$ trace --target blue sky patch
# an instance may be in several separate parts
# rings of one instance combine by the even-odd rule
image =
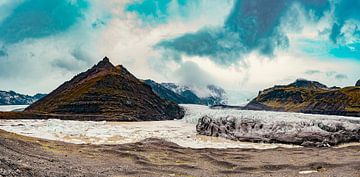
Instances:
[[[136,1],[130,3],[125,7],[125,11],[133,13],[136,13],[143,23],[147,25],[154,25],[167,23],[172,16],[174,15],[178,15],[183,18],[187,18],[189,13],[190,8],[185,8],[190,5],[198,5],[198,0],[134,0]],[[172,5],[176,5],[176,9],[170,9],[171,4]]]
[[[126,11],[130,12],[134,12],[138,14],[138,15],[144,22],[153,23],[153,22],[164,23],[166,22],[169,15],[168,8],[169,3],[170,5],[171,0],[143,0],[141,1],[136,1],[127,5],[126,10]]]
[[[352,44],[349,44],[345,46],[341,45],[335,48],[333,48],[328,52],[332,55],[339,58],[357,59],[360,60],[360,43],[356,43]]]

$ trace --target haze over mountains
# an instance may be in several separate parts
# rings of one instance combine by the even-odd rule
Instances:
[[[33,104],[26,109],[26,112],[60,114],[97,115],[105,115],[111,118],[120,118],[122,120],[139,120],[151,118],[155,120],[170,119],[177,119],[182,117],[183,112],[177,104],[196,104],[212,106],[215,105],[226,105],[228,100],[226,92],[222,88],[212,85],[207,86],[208,95],[202,97],[189,87],[178,85],[171,83],[157,83],[152,80],[139,80],[129,72],[121,65],[114,67],[106,57],[92,68],[76,76],[71,80],[66,82],[51,93],[43,98],[43,94],[38,94],[34,96],[21,95],[14,92],[0,92],[0,104]],[[278,111],[351,116],[360,116],[360,94],[359,81],[353,86],[346,87],[342,88],[338,87],[329,87],[316,81],[310,81],[303,79],[299,79],[292,83],[287,85],[277,85],[259,92],[259,95],[248,103],[244,108],[250,110],[259,110]],[[34,102],[41,98],[38,102]]]
[[[191,88],[187,86],[183,86],[172,83],[156,83],[155,81],[151,80],[145,80],[144,82],[150,86],[151,86],[153,91],[162,98],[165,99],[173,101],[179,104],[191,104],[212,105],[227,104],[227,100],[226,93],[222,88],[212,85],[208,85],[207,88],[208,95],[204,97],[198,96]]]

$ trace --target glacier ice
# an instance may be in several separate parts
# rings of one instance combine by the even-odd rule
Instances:
[[[80,144],[88,143],[93,144],[120,144],[137,142],[147,138],[158,138],[179,144],[184,147],[199,148],[254,148],[263,149],[281,147],[298,147],[293,145],[257,143],[234,141],[219,137],[215,137],[199,135],[196,130],[196,125],[199,119],[205,116],[215,117],[219,118],[229,116],[240,118],[262,120],[268,122],[298,122],[324,119],[324,121],[335,122],[339,122],[358,121],[358,118],[354,118],[335,116],[309,115],[304,114],[272,112],[223,109],[211,109],[206,106],[192,105],[181,105],[186,110],[185,117],[181,120],[149,122],[110,122],[104,121],[100,122],[88,121],[74,121],[56,120],[52,119],[48,120],[0,120],[0,129],[28,136]]]
[[[185,121],[193,123],[198,122],[197,127],[197,132],[203,135],[214,136],[219,136],[235,140],[258,142],[271,142],[290,143],[302,145],[317,146],[326,146],[349,142],[359,142],[360,138],[360,119],[356,117],[350,117],[327,115],[318,115],[298,113],[259,111],[255,111],[231,109],[211,109],[207,107],[199,106],[184,106],[186,110],[186,117]]]

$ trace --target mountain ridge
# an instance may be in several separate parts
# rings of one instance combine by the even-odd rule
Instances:
[[[32,96],[18,93],[14,91],[0,91],[0,105],[27,105],[31,104],[35,102],[46,95],[47,94],[41,94],[39,93]]]
[[[325,85],[315,81],[297,80],[295,82],[287,85],[277,86],[272,87],[259,92],[258,96],[248,103],[244,108],[251,110],[265,110],[274,111],[297,112],[317,114],[343,115],[346,116],[360,116],[360,88],[352,86],[343,88],[333,87],[330,88]]]
[[[209,96],[202,97],[196,94],[190,87],[178,85],[173,83],[158,83],[152,80],[148,79],[143,81],[150,86],[155,93],[159,96],[164,99],[167,99],[175,102],[179,104],[194,104],[209,105],[209,106],[222,104],[226,104],[227,102],[226,93],[222,88],[212,85],[208,85],[207,88],[208,93],[209,91]]]

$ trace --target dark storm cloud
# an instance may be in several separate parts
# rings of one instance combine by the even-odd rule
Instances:
[[[27,0],[22,3],[15,8],[10,15],[3,20],[0,25],[0,41],[7,43],[16,43],[21,41],[27,38],[37,38],[44,37],[64,31],[76,23],[76,22],[82,15],[82,11],[88,7],[88,2],[84,0],[71,1],[69,0]]]
[[[321,71],[317,70],[309,70],[305,71],[305,74],[310,75],[318,74],[323,73]]]
[[[348,78],[347,75],[343,74],[336,74],[335,77],[335,79],[340,80],[347,79]]]
[[[7,50],[3,48],[2,50],[0,47],[0,57],[3,57],[8,55],[6,51]]]
[[[174,52],[178,52],[193,56],[207,56],[211,58],[216,62],[225,65],[230,64],[238,60],[241,56],[254,50],[258,50],[262,55],[272,56],[275,48],[285,48],[289,45],[287,36],[281,30],[281,24],[284,16],[289,15],[288,10],[296,3],[300,4],[305,10],[309,14],[316,20],[323,16],[325,11],[330,10],[330,3],[326,0],[301,0],[297,1],[279,0],[237,0],[232,11],[226,20],[223,27],[219,28],[205,28],[195,33],[191,33],[172,39],[162,41],[157,46]]]

